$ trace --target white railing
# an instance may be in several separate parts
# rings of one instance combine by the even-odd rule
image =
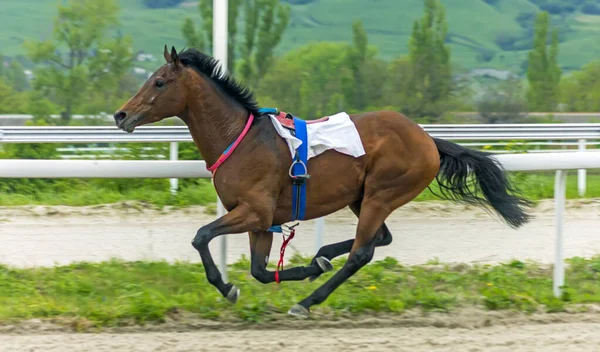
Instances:
[[[0,178],[137,178],[210,178],[211,174],[206,168],[206,164],[202,161],[171,161],[137,160],[130,161],[120,160],[17,160],[5,159],[0,161]],[[566,178],[567,170],[584,169],[600,169],[600,152],[589,152],[568,153],[508,154],[494,156],[507,171],[523,171],[527,172],[557,170],[554,193],[556,208],[555,230],[556,239],[555,262],[553,278],[553,289],[556,296],[561,296],[561,288],[564,284],[564,259],[563,222],[566,186]],[[221,270],[226,276],[226,236],[221,236]],[[317,225],[317,248],[323,244],[323,223]],[[218,216],[223,215],[220,211]]]
[[[558,146],[562,148],[577,146],[577,149],[564,149],[559,152],[585,151],[588,146],[595,146],[600,144],[600,123],[562,123],[558,124],[460,124],[420,125],[434,137],[447,139],[469,147],[476,147],[505,145],[513,141],[526,141],[528,152],[547,152],[538,148],[542,146]],[[140,127],[132,134],[126,133],[113,126],[70,126],[66,127],[58,126],[9,126],[0,128],[0,143],[85,143],[170,142],[170,160],[177,160],[178,142],[191,142],[192,138],[186,126],[146,126]],[[582,168],[578,173],[578,191],[580,196],[585,195],[586,185],[586,171]],[[172,192],[176,192],[178,185],[178,179],[174,178],[170,180]],[[62,157],[66,159],[72,159],[76,156],[63,153]],[[97,156],[103,158],[108,158],[109,154]],[[90,156],[80,156],[80,158],[90,158]],[[507,153],[504,151],[494,151],[498,153]],[[161,154],[157,158],[165,158]]]
[[[566,195],[566,178],[568,170],[595,169],[600,168],[600,152],[577,152],[569,154],[557,153],[549,153],[532,155],[526,154],[498,155],[496,158],[507,171],[519,171],[530,172],[556,170],[554,193],[555,209],[555,233],[556,237],[555,248],[555,258],[553,274],[553,291],[555,296],[558,297],[563,293],[561,288],[564,284],[565,277],[564,260],[564,238],[563,234],[564,222],[563,220]]]
[[[596,120],[600,119],[600,112],[582,112],[578,113],[570,112],[530,112],[525,115],[531,117],[546,117],[549,115],[553,115],[558,121],[563,122],[573,121],[574,122],[578,120],[582,121],[595,119]],[[32,120],[34,116],[30,114],[0,114],[0,122],[15,123],[21,124],[28,120]],[[110,123],[114,121],[112,114],[101,112],[101,113],[90,115],[77,114],[71,115],[71,119],[76,120],[89,119],[102,120]],[[473,119],[474,122],[481,118],[479,112],[451,112],[451,114],[460,117],[465,117]],[[57,114],[53,114],[49,116],[54,119],[58,120],[62,117]]]
[[[67,127],[17,126],[0,127],[0,142],[11,143],[87,143],[146,142],[191,142],[192,138],[186,126],[145,126],[137,128],[131,135],[111,126],[71,126]],[[570,124],[564,123],[560,124],[447,124],[434,125],[422,124],[423,129],[434,137],[452,140],[468,141],[519,140],[533,141],[538,140],[600,140],[600,123],[590,123]]]

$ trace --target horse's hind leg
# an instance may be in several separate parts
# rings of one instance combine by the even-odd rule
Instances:
[[[372,260],[375,248],[377,231],[382,225],[385,219],[390,213],[389,208],[382,202],[378,199],[364,199],[357,228],[357,233],[347,261],[341,269],[337,272],[325,283],[310,295],[290,309],[289,314],[305,317],[308,316],[310,307],[321,303],[338,287],[361,268]]]
[[[318,258],[325,258],[330,261],[336,257],[350,252],[354,243],[354,239],[348,240],[323,246],[318,251],[314,258],[312,259],[311,264],[317,263]],[[377,232],[375,238],[375,247],[387,246],[392,243],[393,238],[391,233],[384,222]],[[360,215],[360,202],[358,202],[348,206],[358,218]],[[321,274],[308,278],[312,281],[316,280]]]
[[[365,181],[365,194],[361,205],[356,235],[348,259],[342,268],[337,272],[325,283],[306,298],[291,308],[289,314],[304,317],[308,316],[310,307],[321,303],[338,287],[361,268],[372,260],[377,240],[378,229],[383,228],[384,221],[392,212],[412,200],[426,187],[435,174],[429,178],[423,176],[428,174],[419,169],[412,169],[405,172],[394,168],[393,163],[387,162],[377,165],[367,177]]]
[[[275,272],[266,269],[272,244],[273,236],[273,232],[249,232],[250,241],[251,263],[251,274],[257,280],[262,283],[270,283],[276,281],[275,276]],[[300,281],[312,276],[317,276],[333,269],[328,260],[323,260],[317,259],[314,264],[286,269],[279,272],[279,277],[280,281]]]

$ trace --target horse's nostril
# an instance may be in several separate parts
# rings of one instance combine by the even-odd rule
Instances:
[[[119,111],[114,114],[114,118],[116,122],[120,122],[126,118],[127,114],[123,111]]]

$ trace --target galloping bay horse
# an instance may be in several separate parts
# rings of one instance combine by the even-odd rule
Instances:
[[[366,154],[358,158],[329,150],[310,159],[306,165],[311,178],[306,183],[305,221],[325,216],[348,206],[358,218],[355,238],[322,247],[308,266],[289,268],[278,272],[266,270],[272,243],[274,227],[292,221],[293,184],[289,172],[293,159],[285,142],[276,131],[268,115],[259,108],[251,92],[222,71],[217,60],[194,49],[177,52],[173,46],[170,53],[165,45],[164,56],[166,61],[114,115],[116,126],[130,133],[138,126],[153,123],[175,115],[185,122],[199,151],[214,174],[214,186],[228,213],[198,230],[192,242],[193,247],[199,252],[208,279],[232,304],[237,301],[240,292],[233,284],[224,282],[209,250],[209,242],[220,235],[249,232],[252,276],[262,283],[311,279],[333,269],[330,260],[345,253],[350,255],[342,268],[314,292],[291,308],[288,313],[307,318],[311,306],[320,304],[339,286],[373,258],[375,247],[390,245],[392,236],[385,223],[386,218],[396,209],[411,201],[436,179],[439,184],[440,198],[491,208],[511,227],[517,228],[530,220],[527,209],[532,203],[519,195],[502,168],[488,154],[468,149],[448,141],[431,137],[418,125],[402,114],[391,111],[376,111],[350,115],[351,120],[356,126]]]

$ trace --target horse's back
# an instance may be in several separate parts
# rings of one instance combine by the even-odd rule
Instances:
[[[362,199],[366,179],[371,175],[384,182],[392,182],[396,178],[409,172],[416,178],[428,183],[427,179],[434,177],[439,165],[439,157],[436,146],[431,138],[420,126],[401,114],[393,111],[377,111],[349,115],[356,126],[366,154],[357,158],[330,150],[326,151],[308,161],[311,178],[307,185],[307,200],[310,205],[307,209],[308,218],[323,216]],[[284,198],[280,204],[287,208],[288,199]]]
[[[366,154],[372,157],[398,155],[403,157],[403,159],[408,161],[412,157],[419,159],[424,156],[429,158],[433,155],[437,155],[437,149],[431,137],[420,125],[413,121],[403,114],[394,111],[384,110],[376,111],[350,115],[350,119],[354,122],[361,137]]]

